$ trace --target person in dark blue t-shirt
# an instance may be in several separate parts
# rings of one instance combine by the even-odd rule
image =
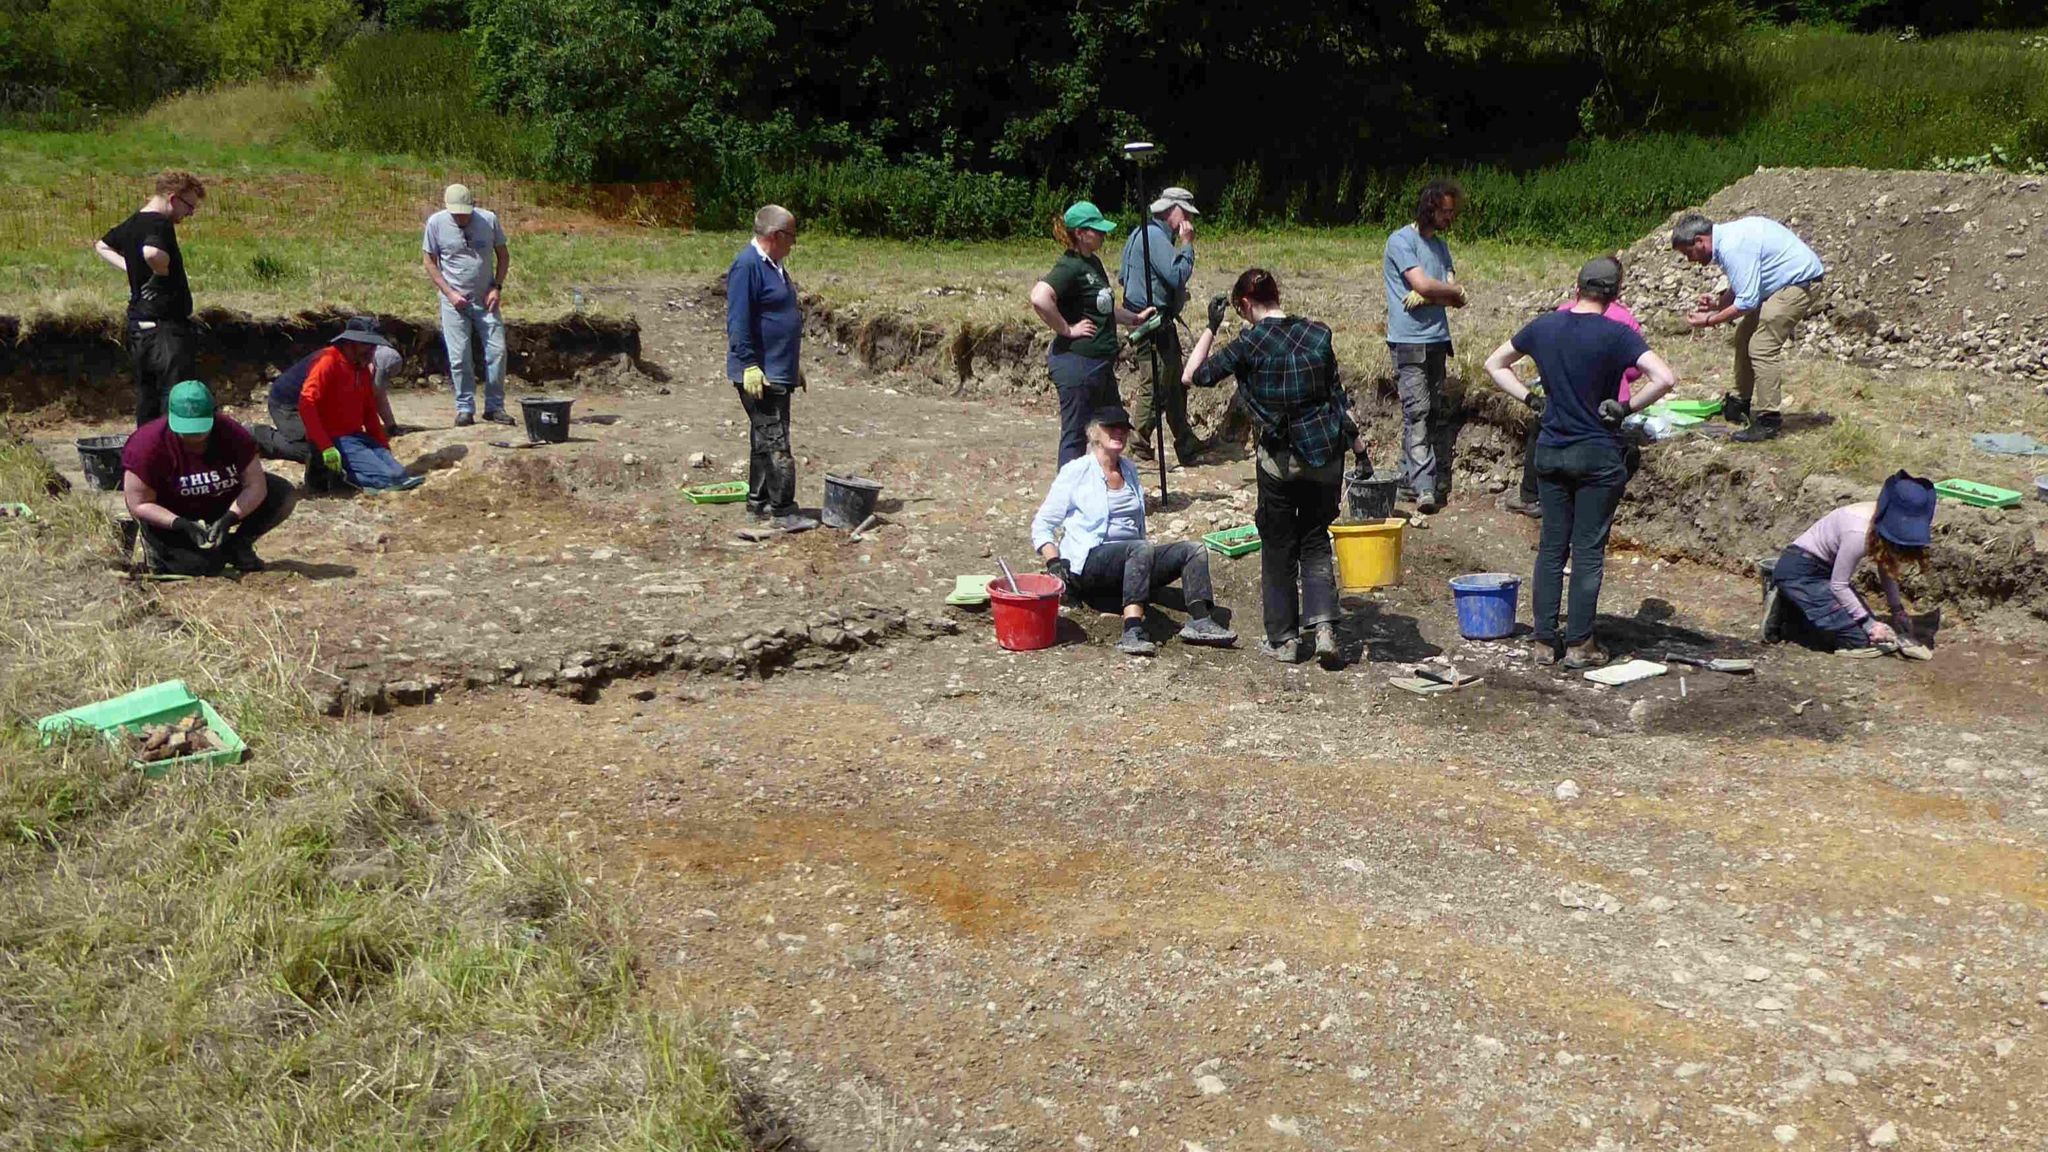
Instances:
[[[1543,517],[1532,590],[1536,663],[1547,666],[1558,661],[1558,618],[1567,552],[1573,564],[1563,662],[1571,670],[1604,664],[1608,658],[1592,635],[1610,527],[1628,477],[1620,426],[1628,414],[1650,406],[1677,383],[1672,371],[1635,330],[1602,315],[1621,290],[1622,268],[1611,256],[1589,261],[1579,272],[1576,300],[1570,309],[1537,317],[1489,357],[1485,365],[1496,386],[1517,400],[1537,406],[1511,366],[1525,356],[1534,360],[1546,389],[1536,450],[1538,491]],[[1624,372],[1639,367],[1649,383],[1635,387],[1627,405],[1618,398]]]

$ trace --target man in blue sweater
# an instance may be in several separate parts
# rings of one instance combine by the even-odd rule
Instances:
[[[796,217],[785,208],[768,204],[755,213],[752,242],[738,253],[728,273],[728,377],[737,389],[750,426],[749,492],[746,507],[749,516],[790,532],[817,527],[817,521],[801,513],[796,502],[795,466],[789,436],[791,390],[804,386],[800,358],[803,321],[796,286],[784,267],[796,237]]]

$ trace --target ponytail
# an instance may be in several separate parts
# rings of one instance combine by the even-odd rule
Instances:
[[[1064,249],[1072,252],[1075,248],[1074,239],[1072,233],[1066,226],[1061,217],[1055,216],[1052,221],[1052,235],[1056,242]]]
[[[1280,300],[1280,293],[1276,280],[1270,272],[1261,268],[1254,267],[1247,270],[1238,277],[1229,296],[1233,302],[1248,302],[1268,307],[1278,307]]]

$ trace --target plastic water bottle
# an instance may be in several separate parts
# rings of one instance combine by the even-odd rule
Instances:
[[[576,288],[572,288],[572,297],[574,309],[581,310],[585,302],[584,296],[580,289]]]

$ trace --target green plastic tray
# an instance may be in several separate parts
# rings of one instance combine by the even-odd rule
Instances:
[[[722,504],[743,501],[747,497],[749,489],[746,481],[731,481],[683,488],[684,495],[693,504]]]
[[[31,521],[36,519],[35,513],[27,504],[15,502],[0,503],[0,521],[15,520],[24,520]]]
[[[1689,428],[1704,423],[1706,418],[1688,413],[1670,409],[1660,404],[1645,410],[1646,415],[1660,417],[1668,421],[1674,428]]]
[[[1673,400],[1663,401],[1652,407],[1663,409],[1675,415],[1696,417],[1703,420],[1719,414],[1723,407],[1723,401],[1717,398],[1709,400]]]
[[[1936,484],[1935,489],[1938,495],[1975,507],[1984,508],[2008,508],[2018,506],[2024,497],[2020,492],[1961,479],[1949,479]]]
[[[1210,549],[1227,557],[1235,558],[1257,552],[1261,549],[1262,545],[1257,526],[1252,524],[1210,533],[1203,536],[1202,540]]]
[[[90,729],[119,746],[125,737],[153,724],[173,723],[196,712],[204,718],[208,729],[220,747],[207,752],[147,764],[135,759],[130,762],[150,778],[162,777],[175,767],[205,763],[229,764],[239,761],[248,749],[244,741],[209,704],[193,695],[182,679],[156,684],[115,698],[48,716],[38,721],[37,727],[45,746],[74,728]]]

